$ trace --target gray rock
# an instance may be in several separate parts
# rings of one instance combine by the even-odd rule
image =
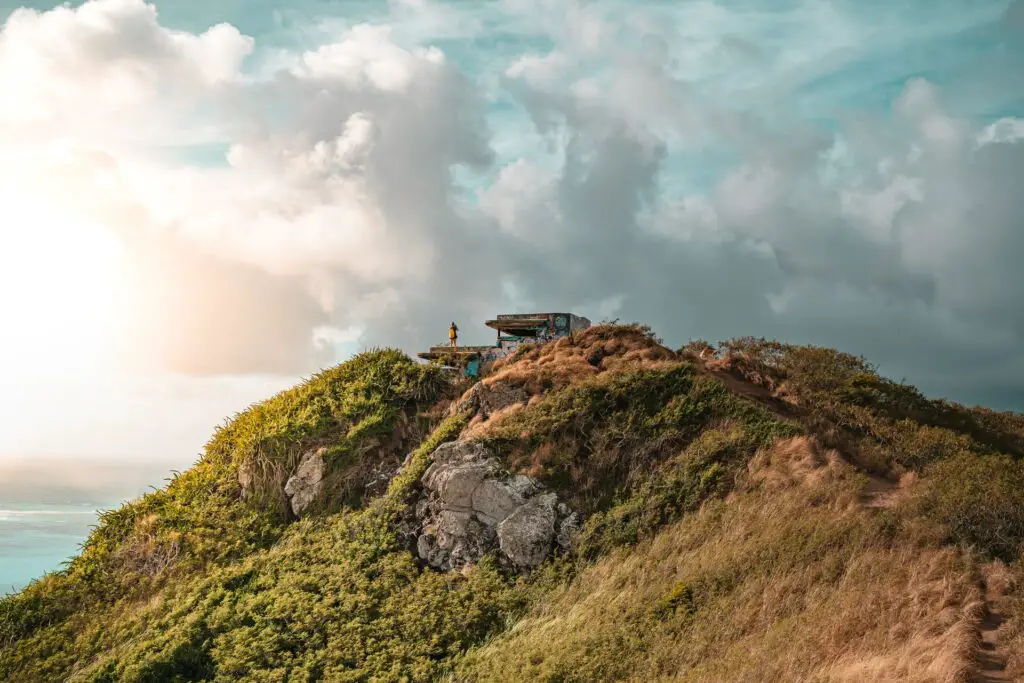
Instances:
[[[249,498],[252,494],[253,490],[254,470],[255,468],[252,456],[247,456],[239,466],[237,476],[239,484],[241,488],[241,495],[243,499]]]
[[[544,561],[550,551],[555,534],[557,495],[550,493],[537,496],[516,510],[497,526],[497,536],[500,549],[516,567],[532,568]]]
[[[323,489],[323,478],[325,471],[325,464],[323,456],[327,449],[321,448],[320,449],[308,451],[302,456],[295,472],[288,480],[285,487],[285,493],[290,499],[292,511],[299,516],[317,499]]]
[[[560,549],[564,552],[568,552],[572,550],[575,537],[580,527],[580,522],[579,517],[576,512],[571,512],[559,524],[558,531],[555,540]],[[561,502],[558,506],[562,507]]]
[[[448,465],[436,463],[429,468],[422,481],[427,488],[437,493],[446,509],[452,508],[470,510],[474,493],[483,483],[486,478],[495,476],[500,469],[496,460],[489,459],[482,461]]]
[[[542,489],[541,485],[534,479],[528,476],[520,474],[516,474],[507,481],[507,484],[515,493],[524,498],[530,497]]]
[[[494,527],[526,502],[524,497],[511,485],[496,479],[485,479],[472,493],[472,509],[480,521]]]
[[[488,551],[499,549],[499,559],[519,568],[530,568],[542,562],[551,552],[557,529],[568,538],[575,529],[574,523],[563,524],[572,512],[552,493],[543,493],[543,487],[531,477],[506,473],[491,451],[479,443],[456,441],[441,446],[431,455],[432,463],[422,477],[423,495],[408,507],[412,530],[416,554],[429,565],[444,571],[476,562]]]
[[[442,511],[431,526],[424,527],[423,532],[417,539],[417,553],[419,557],[435,568],[446,570],[463,566],[476,561],[493,545],[495,536],[493,528],[481,523],[469,512]]]
[[[417,553],[419,557],[435,568],[446,571],[451,569],[448,551],[440,548],[435,537],[431,534],[421,534],[417,540]]]
[[[433,530],[441,545],[450,548],[456,540],[466,535],[472,517],[471,513],[451,510],[442,510],[438,516]]]
[[[442,465],[457,464],[487,459],[494,456],[485,445],[475,442],[467,441],[453,441],[440,445],[431,456],[432,463]]]

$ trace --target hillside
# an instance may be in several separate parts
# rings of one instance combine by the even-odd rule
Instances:
[[[1006,681],[1024,679],[1024,569],[1024,416],[927,399],[912,387],[888,380],[862,359],[825,348],[792,346],[748,338],[669,350],[645,327],[601,325],[518,353],[485,369],[480,381],[449,379],[439,366],[419,364],[395,349],[367,352],[237,415],[215,431],[198,463],[157,491],[106,513],[69,566],[0,601],[0,680],[11,681],[921,681]]]

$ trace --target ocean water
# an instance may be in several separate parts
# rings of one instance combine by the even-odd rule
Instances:
[[[0,596],[22,588],[32,580],[49,571],[60,569],[63,563],[78,552],[79,547],[97,521],[97,509],[114,505],[100,506],[93,504],[21,504],[0,502]]]
[[[149,491],[163,486],[170,471],[188,468],[186,463],[134,462],[80,458],[5,457],[0,453],[0,596],[24,588],[29,582],[49,572],[61,569],[64,563],[78,553],[89,532],[98,522],[98,511],[112,509]]]

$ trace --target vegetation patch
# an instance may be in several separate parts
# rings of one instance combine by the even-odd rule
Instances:
[[[855,477],[833,480],[820,479],[822,486],[737,492],[728,502],[716,499],[636,545],[617,549],[584,568],[563,586],[553,589],[507,632],[472,650],[458,663],[452,679],[460,683],[516,681],[579,683],[590,681],[729,681],[758,683],[763,680],[870,682],[904,681],[929,682],[964,680],[971,669],[979,592],[968,557],[953,549],[938,547],[931,536],[912,526],[894,533],[882,533],[883,517],[849,505],[856,488]]]
[[[965,452],[936,464],[926,471],[921,494],[917,502],[921,515],[943,525],[952,540],[975,546],[984,552],[1009,562],[1017,560],[1024,549],[1024,462],[1002,455],[978,456]]]
[[[698,373],[692,363],[674,362],[666,368],[608,373],[548,394],[543,399],[498,420],[482,439],[507,458],[512,467],[537,477],[563,494],[574,508],[590,516],[581,547],[597,553],[605,545],[631,542],[698,505],[706,497],[728,491],[735,474],[757,450],[782,437],[799,433],[799,428],[742,398],[732,395],[720,382]]]
[[[21,592],[0,601],[0,644],[30,638],[40,629],[51,629],[37,638],[38,654],[51,650],[75,628],[60,626],[70,615],[82,616],[94,608],[104,611],[120,599],[141,600],[176,578],[196,575],[210,567],[235,562],[278,541],[286,527],[287,516],[283,504],[284,479],[303,451],[316,445],[327,445],[336,471],[360,467],[362,461],[390,457],[397,463],[407,444],[416,443],[431,424],[421,412],[442,397],[449,387],[437,368],[416,363],[397,350],[366,352],[244,411],[215,431],[202,459],[185,473],[175,475],[166,487],[100,515],[100,521],[69,566],[29,585]],[[253,496],[242,502],[237,468],[252,457],[260,464],[253,469]]]
[[[824,347],[791,345],[746,336],[719,344],[716,355],[703,363],[709,370],[736,375],[799,407],[806,427],[825,438],[829,445],[859,456],[860,463],[881,470],[917,470],[961,451],[984,454],[1001,453],[1024,458],[1024,415],[966,407],[944,400],[928,399],[912,386],[883,377],[866,359]],[[700,340],[682,348],[680,354],[695,359],[710,346]]]
[[[391,349],[366,353],[244,411],[216,431],[200,461],[159,490],[105,513],[72,563],[0,601],[0,679],[16,681],[539,681],[652,680],[961,681],[971,674],[985,602],[979,568],[993,556],[1006,560],[1006,584],[1024,585],[1024,417],[926,399],[911,387],[883,378],[865,360],[835,351],[745,338],[715,346],[697,341],[674,353],[644,326],[607,324],[526,348],[496,364],[483,383],[505,382],[530,399],[483,417],[447,413],[448,402],[471,385]],[[404,523],[435,448],[456,438],[480,439],[516,471],[537,477],[583,516],[571,550],[520,576],[487,557],[460,572],[432,572],[407,551]],[[314,449],[326,458],[326,496],[298,522],[288,511],[283,487],[302,456]],[[1006,600],[1012,671],[1024,667],[1024,600]],[[896,484],[865,472],[906,474],[900,495],[866,504],[865,484],[888,495]]]

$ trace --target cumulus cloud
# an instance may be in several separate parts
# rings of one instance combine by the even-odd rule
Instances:
[[[54,192],[117,236],[132,267],[123,338],[174,370],[193,373],[304,372],[331,361],[331,344],[360,330],[360,344],[398,344],[411,351],[438,340],[453,317],[472,339],[472,322],[509,308],[571,308],[594,317],[613,315],[649,321],[672,342],[750,334],[836,345],[868,356],[935,392],[1024,406],[1012,388],[1024,377],[1021,243],[1022,205],[1014,182],[1024,174],[1024,129],[1006,105],[1010,73],[990,72],[993,111],[978,116],[981,99],[965,109],[954,69],[946,87],[920,77],[922,53],[947,66],[940,48],[968,30],[1005,41],[1021,3],[914,20],[912,32],[897,7],[873,19],[846,2],[815,10],[806,5],[754,12],[726,3],[599,3],[510,0],[484,10],[468,3],[396,2],[379,20],[320,24],[326,38],[248,68],[261,43],[224,23],[196,33],[170,30],[142,0],[91,0],[77,8],[13,12],[0,34],[0,93],[19,105],[1,112],[0,154],[23,160],[19,182]],[[60,141],[74,144],[75,160],[31,153]],[[879,77],[859,70],[879,52]]]
[[[4,92],[5,105],[0,115],[9,141],[31,135],[37,140],[51,138],[56,133],[110,143],[113,139],[142,140],[145,133],[159,137],[174,132],[173,119],[162,115],[162,108],[186,107],[238,76],[240,64],[253,48],[253,39],[242,35],[232,25],[218,24],[199,35],[166,29],[159,24],[155,7],[135,0],[98,0],[72,8],[60,6],[45,12],[21,8],[11,13],[0,33],[0,85]]]
[[[665,103],[635,88],[619,100],[614,89],[596,87],[588,73],[561,73],[562,83],[553,84],[553,67],[566,64],[559,52],[522,60],[506,75],[517,79],[540,132],[548,134],[563,124],[566,161],[557,180],[558,200],[504,172],[484,203],[507,225],[514,212],[529,224],[532,205],[548,220],[544,245],[555,264],[575,258],[590,267],[563,270],[559,292],[581,302],[585,291],[597,299],[626,291],[625,309],[656,323],[670,337],[751,333],[834,345],[873,356],[887,371],[909,375],[930,390],[978,398],[988,386],[1005,400],[1012,382],[1000,378],[994,356],[1016,367],[1020,337],[1020,230],[1024,209],[1009,185],[1019,178],[1024,157],[1012,118],[982,128],[949,112],[938,87],[921,78],[908,78],[885,115],[855,117],[849,129],[826,134],[792,121],[774,131],[786,109],[766,105],[759,120],[740,110],[709,123],[689,115],[685,96]],[[737,161],[718,175],[709,192],[666,202],[674,155],[673,134],[686,137],[695,127],[740,152]],[[662,81],[649,92],[687,92],[671,73],[647,72]],[[608,82],[636,75],[639,63],[622,60]],[[537,277],[534,300],[550,300],[543,277]]]

